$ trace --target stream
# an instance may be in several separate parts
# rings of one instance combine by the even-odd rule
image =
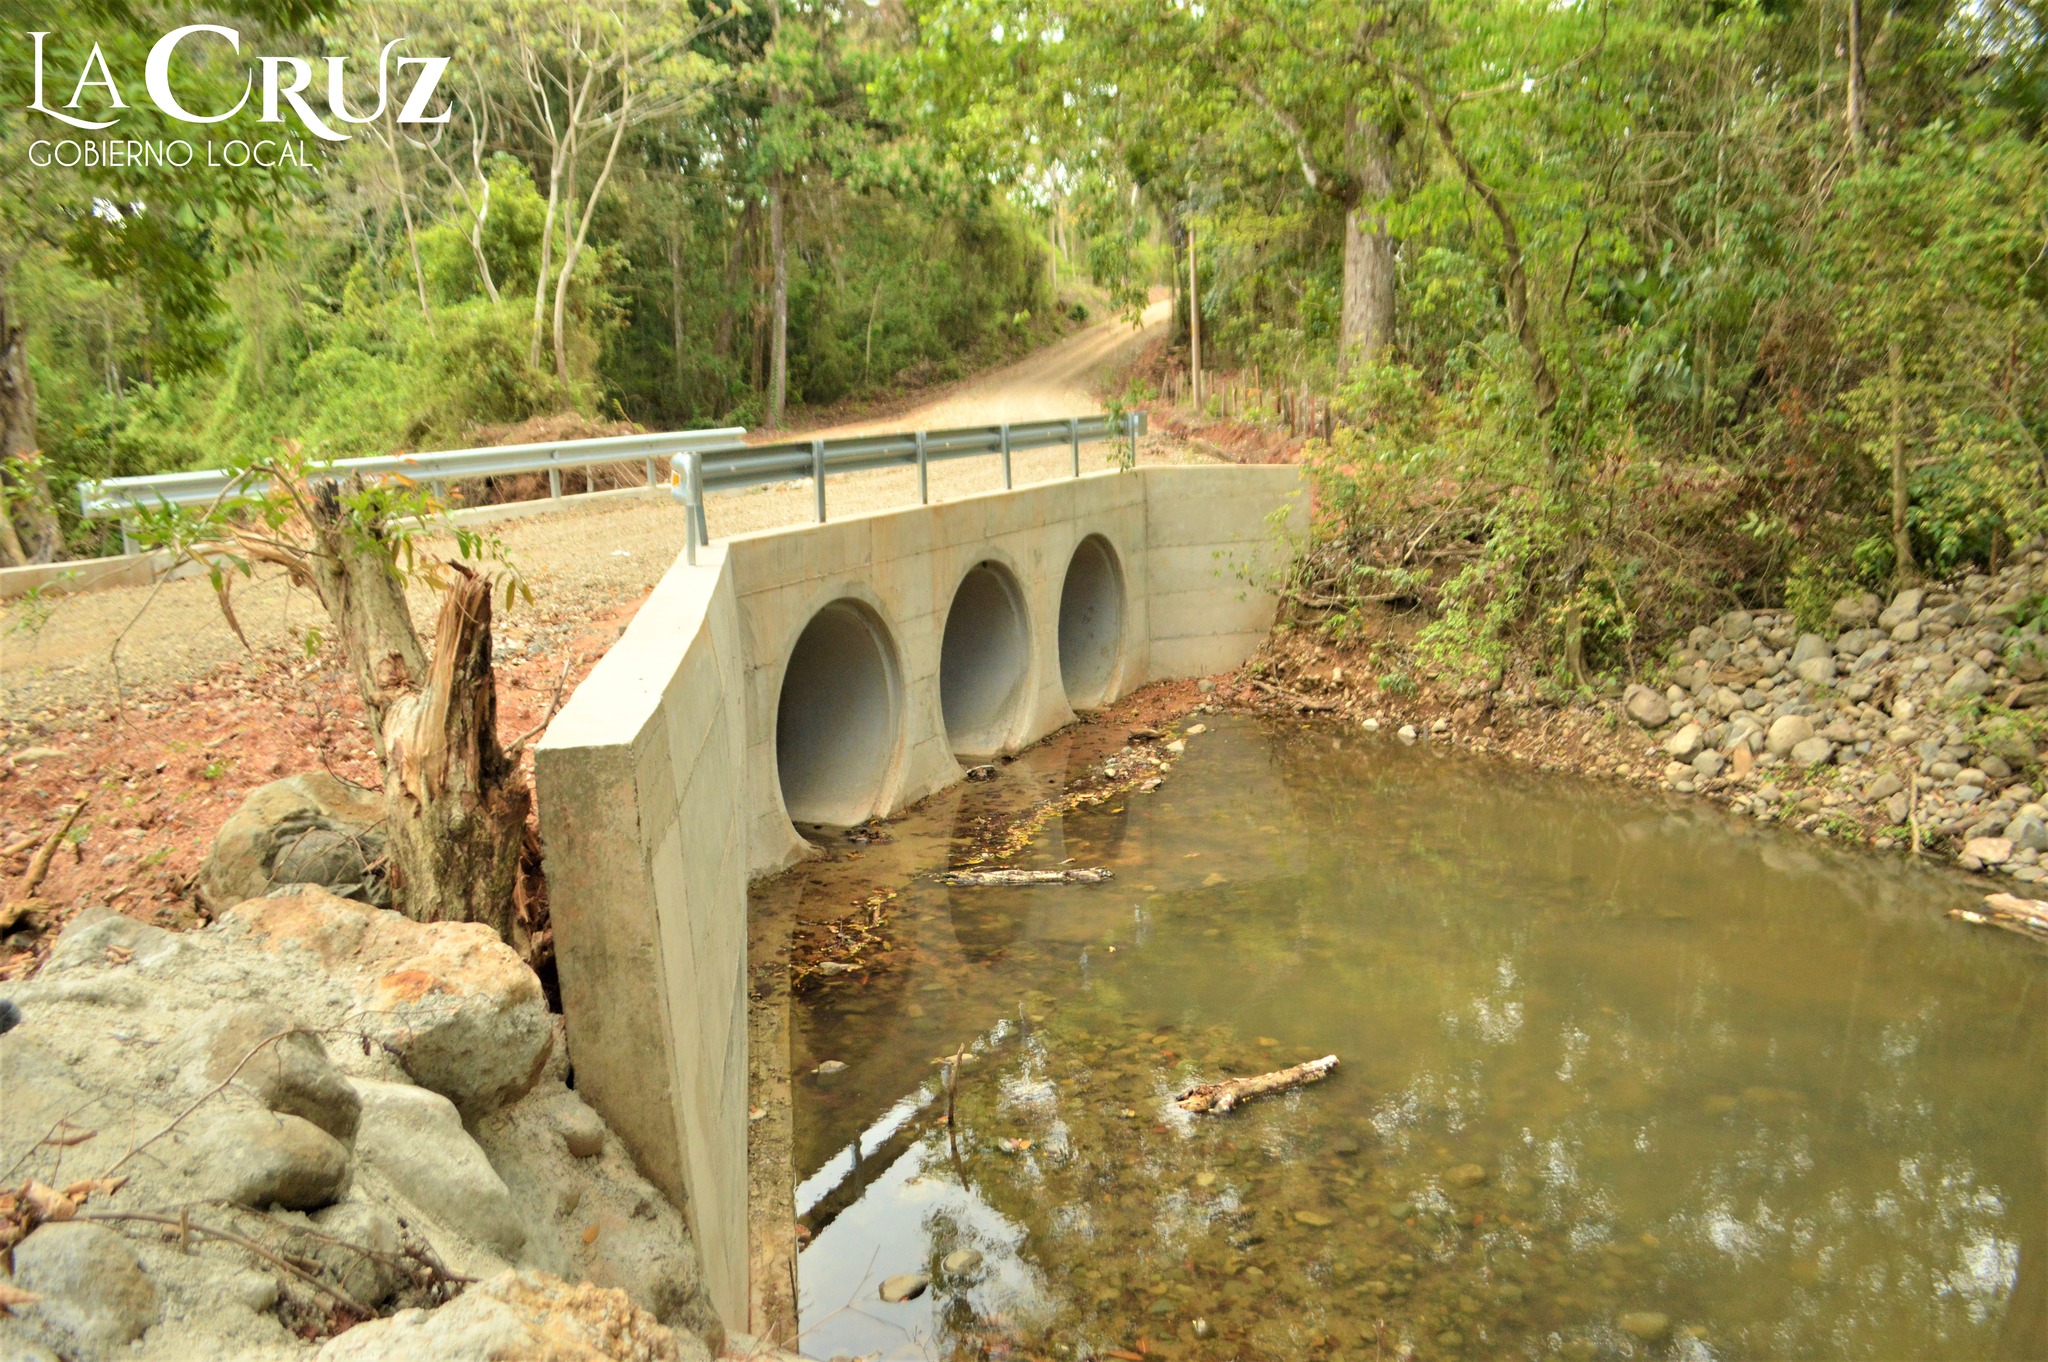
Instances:
[[[1205,724],[1155,793],[1128,792],[1054,820],[1012,864],[1109,866],[1108,884],[945,889],[928,874],[960,856],[979,820],[1054,795],[1107,749],[1075,729],[888,826],[886,843],[836,852],[755,889],[756,938],[847,912],[865,891],[887,891],[888,967],[812,978],[786,1000],[788,1184],[804,1239],[795,1266],[801,1350],[825,1358],[2016,1358],[2042,1355],[2048,1272],[2048,989],[2038,948],[1942,917],[1982,895],[1973,880],[1755,825],[1701,802],[1648,795],[1331,726],[1200,715]],[[1215,1117],[1184,1114],[1172,1098],[1192,1082],[1279,1068],[1333,1052],[1341,1061],[1331,1078]],[[910,1300],[883,1300],[884,1280],[924,1274],[930,1283]],[[967,1051],[950,1094],[946,1058]]]

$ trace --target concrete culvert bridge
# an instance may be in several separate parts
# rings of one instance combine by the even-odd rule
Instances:
[[[1076,710],[1098,706],[1110,700],[1123,645],[1124,583],[1115,551],[1101,535],[1089,535],[1076,547],[1068,567],[1061,595],[1058,640],[1061,673],[1069,705]]]
[[[820,609],[798,638],[784,673],[777,713],[776,760],[785,809],[792,821],[850,827],[886,810],[887,784],[895,765],[901,714],[901,683],[894,648],[880,619],[863,603],[843,598]]]
[[[1011,573],[997,562],[985,561],[969,569],[956,590],[948,612],[942,641],[939,676],[942,713],[952,751],[961,756],[987,756],[1003,751],[1015,742],[1021,724],[1030,671],[1030,641],[1021,591]]]

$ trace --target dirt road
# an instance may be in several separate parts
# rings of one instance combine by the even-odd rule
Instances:
[[[288,588],[279,573],[261,573],[235,587],[235,606],[255,652],[246,654],[225,625],[205,579],[185,579],[150,588],[119,588],[58,599],[46,620],[21,602],[9,603],[0,623],[0,750],[24,746],[114,702],[110,644],[126,629],[119,657],[122,683],[131,700],[189,683],[226,665],[257,664],[295,648],[306,628],[324,625],[316,602]],[[598,503],[503,523],[494,527],[534,592],[533,604],[518,603],[499,623],[502,646],[530,658],[549,655],[557,641],[582,635],[588,621],[635,600],[653,586],[683,547],[681,510],[663,497]],[[1168,304],[1154,304],[1138,329],[1118,319],[1100,323],[1005,368],[966,381],[925,405],[876,421],[801,433],[837,434],[872,429],[931,429],[1094,412],[1102,406],[1096,384],[1131,358],[1166,324]],[[714,538],[805,521],[814,516],[813,490],[804,482],[712,495],[706,512]],[[829,514],[835,517],[912,503],[916,495],[912,470],[892,469],[834,477],[828,485]],[[1000,487],[999,465],[992,457],[934,465],[930,480],[934,499],[949,499]],[[1022,453],[1014,458],[1014,480],[1020,485],[1068,474],[1070,455],[1063,449]],[[1156,440],[1140,451],[1142,462],[1186,462],[1193,457]],[[1084,447],[1084,466],[1102,467],[1116,454],[1109,445]],[[415,616],[429,629],[432,601],[423,593],[414,601]]]
[[[1100,381],[1132,361],[1146,344],[1163,333],[1172,313],[1170,299],[1148,305],[1136,328],[1116,318],[1096,324],[1007,367],[975,377],[936,400],[887,417],[798,432],[802,435],[841,435],[900,430],[935,429],[1058,418],[1101,410]]]

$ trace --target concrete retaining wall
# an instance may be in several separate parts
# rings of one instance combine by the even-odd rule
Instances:
[[[556,947],[577,1087],[626,1140],[645,1173],[686,1207],[716,1304],[734,1328],[746,1327],[746,883],[805,854],[790,811],[849,823],[904,807],[962,777],[961,758],[1020,748],[1147,681],[1228,670],[1255,650],[1273,621],[1272,572],[1285,552],[1283,520],[1306,512],[1296,468],[1160,467],[1083,478],[730,540],[672,568],[617,643],[563,708],[536,750],[536,775]],[[963,736],[986,752],[955,752]]]

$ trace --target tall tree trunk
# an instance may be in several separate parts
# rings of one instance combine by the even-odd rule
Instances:
[[[670,317],[671,327],[671,381],[674,389],[670,402],[679,402],[683,390],[686,358],[685,295],[683,273],[683,216],[679,213],[671,228],[667,244],[671,279]]]
[[[767,427],[775,430],[783,424],[787,394],[787,304],[788,281],[783,180],[778,172],[771,183],[770,196],[771,280],[770,319],[771,336],[770,387]]]
[[[39,463],[31,460],[40,451],[37,436],[37,397],[26,354],[26,329],[13,310],[9,262],[0,258],[0,566],[48,562],[60,556],[62,535],[48,481]]]
[[[1503,263],[1501,280],[1507,323],[1526,353],[1538,417],[1548,417],[1560,394],[1541,346],[1537,321],[1530,311],[1525,260],[1516,224],[1503,199],[1480,174],[1458,142],[1445,114],[1437,106],[1428,88],[1417,78],[1407,77],[1441,144],[1467,184],[1496,220],[1502,239]]]
[[[1852,154],[1860,158],[1864,143],[1866,97],[1867,93],[1862,34],[1862,0],[1848,0],[1848,75],[1845,117],[1846,132]]]
[[[1377,364],[1392,350],[1396,284],[1393,241],[1381,203],[1393,193],[1393,139],[1378,121],[1360,118],[1355,108],[1348,112],[1346,138],[1356,179],[1356,198],[1348,205],[1345,218],[1342,305],[1340,320],[1340,357],[1344,366]]]
[[[1197,415],[1202,412],[1202,372],[1200,318],[1200,294],[1198,276],[1197,249],[1194,218],[1191,212],[1187,223],[1187,236],[1191,398]]]
[[[1891,416],[1890,461],[1892,535],[1895,555],[1894,576],[1897,586],[1902,589],[1912,584],[1919,577],[1910,536],[1903,347],[1895,336],[1889,344]]]

